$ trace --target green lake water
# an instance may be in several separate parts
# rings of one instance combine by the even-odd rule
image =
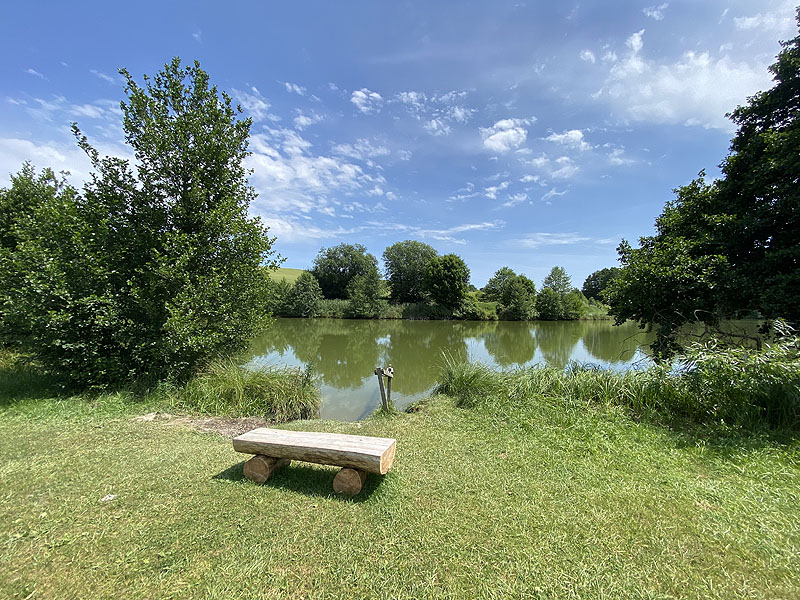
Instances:
[[[486,363],[500,369],[510,369],[537,364],[547,364],[562,368],[572,361],[622,370],[648,363],[643,349],[653,340],[633,323],[616,326],[610,321],[536,322],[487,322],[319,319],[277,319],[271,328],[253,341],[248,359],[248,366],[311,366],[321,385],[323,403],[320,417],[354,422],[366,417],[381,405],[377,379],[373,372],[376,367],[392,365],[395,375],[392,386],[392,402],[399,410],[430,393],[435,383],[443,352]]]

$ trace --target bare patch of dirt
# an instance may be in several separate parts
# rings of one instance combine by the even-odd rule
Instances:
[[[255,417],[229,418],[220,417],[196,418],[175,415],[159,412],[151,413],[133,418],[134,422],[159,422],[167,425],[188,427],[204,433],[213,433],[232,438],[256,428],[271,425],[267,420]]]

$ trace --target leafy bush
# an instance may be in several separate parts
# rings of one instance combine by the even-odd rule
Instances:
[[[365,275],[357,275],[352,278],[347,286],[348,301],[346,315],[355,318],[375,318],[379,316],[386,301],[381,299],[381,295],[383,286],[377,270],[371,270]]]
[[[50,188],[20,217],[13,219],[15,248],[3,250],[0,262],[4,324],[27,323],[27,335],[18,340],[50,369],[81,385],[101,385],[145,376],[186,378],[210,356],[238,350],[268,322],[268,267],[274,267],[272,240],[259,220],[248,217],[248,205],[255,196],[242,163],[247,154],[250,119],[239,119],[227,93],[219,94],[197,63],[183,69],[177,57],[141,89],[125,70],[127,101],[122,103],[123,129],[136,157],[136,169],[123,159],[102,158],[74,125],[79,146],[87,153],[96,172],[80,193],[55,181],[42,183]],[[23,169],[6,194],[23,193],[39,184],[31,171]]]
[[[315,277],[310,272],[303,272],[297,279],[286,295],[285,299],[281,306],[280,315],[290,317],[314,317],[318,315],[320,311],[320,307],[323,297],[321,289]]]

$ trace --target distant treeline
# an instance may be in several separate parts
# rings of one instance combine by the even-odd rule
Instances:
[[[305,271],[292,283],[284,279],[274,281],[271,287],[270,308],[278,316],[301,317],[412,319],[514,320],[574,320],[584,318],[605,318],[608,308],[598,300],[606,282],[595,272],[588,278],[583,291],[574,287],[564,268],[555,266],[543,282],[541,290],[537,292],[534,282],[523,274],[518,274],[508,267],[500,268],[481,290],[470,284],[470,270],[461,258],[454,254],[440,255],[432,246],[418,241],[406,240],[387,247],[383,254],[385,280],[379,270],[377,259],[362,245],[343,243],[337,246],[320,250],[310,271]]]

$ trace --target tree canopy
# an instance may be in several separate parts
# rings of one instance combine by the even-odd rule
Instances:
[[[408,240],[398,242],[386,248],[383,254],[387,277],[391,287],[391,299],[396,302],[421,302],[424,298],[424,278],[426,269],[429,262],[438,256],[437,251],[429,245],[418,241]]]
[[[358,275],[372,277],[377,273],[377,259],[367,251],[363,245],[343,243],[330,248],[322,248],[314,259],[312,273],[318,281],[325,298],[347,299],[347,287],[353,277]]]
[[[564,295],[568,293],[572,290],[572,283],[571,279],[564,268],[556,265],[545,278],[543,281],[542,287],[551,289],[559,294]]]
[[[800,183],[800,35],[786,43],[770,70],[775,78],[773,88],[755,95],[729,115],[738,128],[722,166],[720,179],[708,184],[702,172],[696,180],[675,190],[676,198],[667,204],[656,222],[656,235],[641,238],[639,249],[624,241],[618,249],[622,268],[607,293],[617,322],[632,318],[644,326],[657,324],[656,354],[665,358],[681,348],[677,333],[683,324],[696,320],[715,325],[721,318],[756,312],[767,318],[783,317],[796,324],[800,317]]]
[[[448,309],[453,310],[457,309],[462,303],[467,294],[470,275],[469,269],[461,258],[454,254],[448,254],[441,257],[437,257],[430,261],[426,270],[425,286],[434,301]]]
[[[124,68],[127,100],[121,103],[124,135],[136,158],[136,170],[124,159],[102,157],[73,124],[78,143],[90,158],[95,170],[81,193],[52,178],[49,171],[38,177],[26,166],[3,193],[6,198],[35,193],[32,212],[11,217],[15,248],[4,248],[0,268],[0,279],[7,294],[3,304],[4,323],[27,322],[28,335],[20,340],[51,369],[65,374],[79,384],[104,384],[146,375],[183,377],[210,356],[241,348],[267,321],[267,268],[277,266],[272,241],[260,220],[248,217],[247,209],[255,194],[242,163],[247,154],[250,119],[241,119],[229,96],[210,85],[207,73],[197,63],[184,67],[176,57],[141,88]]]
[[[608,287],[612,279],[615,277],[619,270],[617,267],[605,268],[595,271],[588,276],[584,282],[581,290],[585,297],[600,301],[604,301],[602,294]]]

